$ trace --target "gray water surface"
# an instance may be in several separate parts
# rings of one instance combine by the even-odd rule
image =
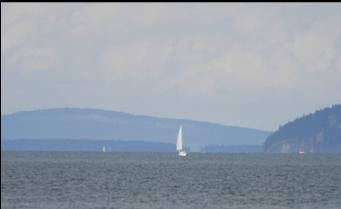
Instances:
[[[155,209],[171,209],[175,208],[192,209],[209,208],[216,209],[220,208],[241,209],[293,209],[297,208],[312,209],[332,209],[341,208],[341,155],[280,155],[258,154],[191,154],[185,158],[180,158],[170,153],[98,153],[64,152],[1,152],[1,208],[63,209],[76,208]]]

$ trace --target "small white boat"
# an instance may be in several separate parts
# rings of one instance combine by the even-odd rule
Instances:
[[[299,154],[305,154],[304,149],[300,149],[299,152]]]
[[[176,150],[178,151],[178,155],[182,157],[188,156],[187,155],[187,153],[183,146],[183,140],[182,131],[182,127],[180,127],[177,138],[176,145]]]

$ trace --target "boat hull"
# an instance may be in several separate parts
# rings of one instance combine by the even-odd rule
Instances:
[[[178,154],[178,156],[184,157],[188,155],[187,154],[185,151],[180,151]]]

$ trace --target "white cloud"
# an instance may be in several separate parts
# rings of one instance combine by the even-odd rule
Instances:
[[[123,78],[121,77],[135,77],[138,79],[147,75],[152,75],[156,76],[162,69],[164,64],[170,57],[172,50],[171,46],[166,44],[160,44],[149,42],[140,42],[136,43],[134,42],[130,44],[118,45],[114,45],[110,46],[103,50],[99,56],[99,67],[103,68],[108,79],[114,81],[118,78],[115,77]]]
[[[289,46],[293,54],[297,59],[299,63],[307,70],[325,70],[329,68],[336,56],[336,42],[341,39],[341,27],[336,27],[340,23],[336,17],[332,17],[334,18],[329,18],[319,21],[314,24],[307,30],[293,38],[293,42],[290,43]]]
[[[25,73],[29,73],[30,71],[41,70],[49,70],[49,68],[53,68],[56,62],[57,62],[57,58],[53,51],[54,50],[52,50],[48,48],[40,48],[32,47],[33,46],[25,48],[21,48],[21,50],[18,50],[10,56],[8,57],[8,61],[9,65],[16,65],[17,67],[16,69],[20,71]],[[15,70],[13,69],[8,69],[11,70]]]
[[[43,93],[36,93],[37,85],[33,75],[40,75],[39,85],[49,86],[51,91],[58,91],[58,103],[79,106],[86,104],[98,107],[118,107],[129,112],[152,113],[154,109],[142,102],[151,103],[146,97],[152,97],[153,103],[160,106],[155,115],[177,115],[173,105],[168,103],[176,98],[179,104],[184,105],[184,117],[189,116],[203,119],[200,114],[207,115],[207,120],[233,124],[235,119],[241,125],[246,121],[254,121],[254,124],[246,124],[253,127],[278,127],[273,122],[280,116],[273,114],[269,120],[256,125],[258,119],[247,119],[237,108],[249,103],[261,106],[265,109],[294,101],[302,107],[309,101],[317,106],[327,101],[340,101],[341,97],[336,93],[340,86],[341,69],[340,64],[340,22],[341,16],[336,8],[341,8],[339,4],[297,4],[181,3],[172,4],[162,3],[77,3],[73,4],[53,3],[6,3],[1,6],[1,75],[11,80],[2,92],[5,96],[4,111],[10,111],[35,106],[45,102]],[[26,91],[32,93],[32,99],[13,105],[13,101],[18,101],[20,96],[10,93],[15,86],[8,87],[9,83],[20,77],[21,82],[28,84]],[[222,104],[233,104],[231,120],[225,118],[220,114],[210,114],[210,107],[215,106],[217,112],[225,110]],[[93,92],[97,100],[85,97],[79,98],[85,90]],[[190,103],[198,103],[207,108],[193,107]],[[138,104],[134,101],[137,97],[142,100]],[[56,81],[55,85],[51,85],[51,80]],[[254,117],[260,117],[255,112]],[[45,96],[52,93],[47,91]]]

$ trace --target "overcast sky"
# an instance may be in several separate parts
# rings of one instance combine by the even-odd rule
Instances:
[[[341,3],[291,3],[257,4],[211,3],[77,3],[1,3],[1,114],[8,114],[16,111],[58,107],[85,107],[119,111],[137,114],[208,121],[231,125],[269,130],[274,130],[288,121],[322,108],[341,102]]]

